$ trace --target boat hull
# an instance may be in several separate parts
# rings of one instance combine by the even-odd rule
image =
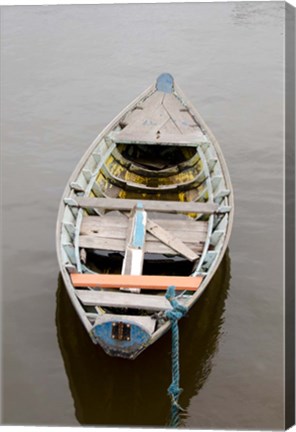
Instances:
[[[100,292],[93,293],[96,301],[85,302],[85,297],[73,283],[73,274],[97,274],[109,272],[108,267],[125,254],[122,269],[116,269],[116,273],[139,274],[154,263],[157,268],[171,264],[168,275],[173,275],[179,261],[185,259],[184,269],[192,259],[191,271],[186,270],[188,277],[201,278],[200,282],[194,292],[183,290],[179,296],[182,304],[190,309],[207,287],[223,258],[229,241],[233,222],[233,192],[228,170],[218,142],[200,115],[173,81],[166,77],[149,88],[123,110],[97,137],[78,164],[68,182],[60,204],[56,232],[57,254],[62,275],[73,306],[94,343],[100,345],[108,355],[132,359],[162,336],[169,329],[171,324],[160,307],[152,311],[140,302],[142,309],[137,304],[127,307],[121,303],[115,304],[120,296],[108,293],[110,289],[100,285],[91,289],[86,283],[82,290],[92,290],[107,291],[109,304],[102,304]],[[148,225],[137,230],[137,222],[128,222],[126,210],[95,207],[99,195],[108,205],[135,201],[135,209],[140,208],[147,213]],[[89,256],[94,261],[90,264],[108,262],[103,268],[92,270],[88,266]],[[138,292],[140,299],[144,299],[143,288],[124,289],[126,293]],[[163,221],[157,218],[159,214],[167,214],[169,208],[171,216]],[[154,161],[156,147],[162,157],[161,162]],[[83,197],[88,197],[93,204],[83,206]],[[157,290],[155,298],[162,302],[163,294]],[[120,237],[124,229],[125,236],[136,239],[135,245],[126,237]],[[160,204],[153,209],[153,200]],[[191,214],[186,205],[193,205]],[[117,212],[121,218],[110,217]],[[175,122],[180,132],[174,132]],[[176,121],[170,119],[176,113]],[[166,154],[172,160],[167,163]],[[176,220],[169,220],[175,214]],[[144,126],[139,130],[140,121]],[[154,116],[158,109],[159,117]],[[195,201],[200,207],[194,207]],[[148,119],[142,117],[144,112]],[[184,210],[180,209],[184,202]]]

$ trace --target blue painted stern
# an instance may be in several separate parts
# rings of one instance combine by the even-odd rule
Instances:
[[[112,356],[133,359],[147,346],[151,336],[145,328],[131,321],[125,319],[121,316],[117,317],[113,315],[113,317],[95,325],[92,330],[93,337],[98,344],[104,349],[106,353]]]

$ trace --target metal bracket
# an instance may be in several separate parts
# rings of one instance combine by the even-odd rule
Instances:
[[[130,341],[130,336],[131,326],[132,325],[121,322],[113,322],[112,325],[112,339],[114,339],[122,341]]]

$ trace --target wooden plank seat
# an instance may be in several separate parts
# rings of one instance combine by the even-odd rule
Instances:
[[[199,137],[193,134],[183,135],[178,136],[162,133],[161,139],[157,139],[157,134],[153,135],[152,133],[146,133],[144,137],[140,132],[138,135],[131,133],[121,133],[119,137],[113,136],[114,141],[118,144],[133,145],[151,145],[174,146],[178,145],[181,147],[197,147],[209,143],[203,137]]]
[[[141,200],[146,211],[150,211],[172,213],[195,213],[212,214],[218,212],[219,206],[218,204],[206,202],[194,202],[168,201],[146,200]],[[76,197],[69,200],[65,199],[65,202],[69,205],[84,208],[92,208],[114,210],[125,211],[129,211],[140,201],[135,199],[102,198],[82,197]]]
[[[89,249],[101,250],[110,251],[125,252],[126,248],[126,240],[121,240],[109,238],[103,238],[92,236],[79,236],[79,247]],[[149,254],[173,255],[177,255],[179,253],[170,247],[162,243],[157,241],[153,242],[146,241],[145,246],[145,252]],[[203,244],[199,244],[190,243],[186,242],[185,244],[190,247],[191,251],[199,256],[203,249]]]
[[[165,276],[159,275],[155,276],[145,275],[129,275],[107,274],[92,274],[72,273],[70,275],[72,283],[75,288],[81,287],[100,288],[139,288],[149,290],[166,290],[170,285],[174,285],[177,290],[196,291],[199,287],[203,278],[202,276],[191,277],[177,276]],[[129,292],[127,295],[131,295]],[[141,294],[135,294],[140,296]]]
[[[84,216],[82,221],[81,230],[81,234],[90,234],[95,233],[99,235],[101,232],[103,235],[104,230],[112,231],[116,229],[125,233],[128,225],[128,218],[120,213],[108,213],[103,216]],[[206,233],[207,231],[208,221],[196,221],[192,219],[184,217],[183,220],[174,218],[169,218],[170,215],[162,214],[163,218],[159,217],[153,217],[149,215],[150,218],[158,224],[163,226],[169,230],[180,233],[180,237],[187,236],[188,231],[191,239],[196,231],[197,232]]]
[[[158,295],[136,294],[128,293],[92,290],[75,290],[76,295],[83,304],[87,306],[96,306],[126,308],[136,309],[155,310],[168,310],[172,309],[170,302],[166,299],[164,295]]]

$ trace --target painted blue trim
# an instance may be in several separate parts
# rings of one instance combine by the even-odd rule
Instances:
[[[112,326],[113,322],[123,322],[119,315],[118,319],[113,319],[112,321],[99,324],[93,327],[92,332],[99,344],[103,347],[105,351],[113,355],[125,356],[128,357],[142,349],[145,344],[150,340],[150,336],[144,329],[137,325],[131,322],[126,321],[127,324],[130,324],[130,340],[118,340],[112,338]]]
[[[145,239],[145,235],[146,229],[144,221],[144,214],[143,205],[140,201],[137,204],[135,216],[135,222],[132,240],[132,247],[139,248],[139,249],[144,247]]]
[[[163,73],[157,78],[156,85],[156,89],[159,91],[166,93],[172,93],[174,89],[174,80],[172,75],[168,73]]]

